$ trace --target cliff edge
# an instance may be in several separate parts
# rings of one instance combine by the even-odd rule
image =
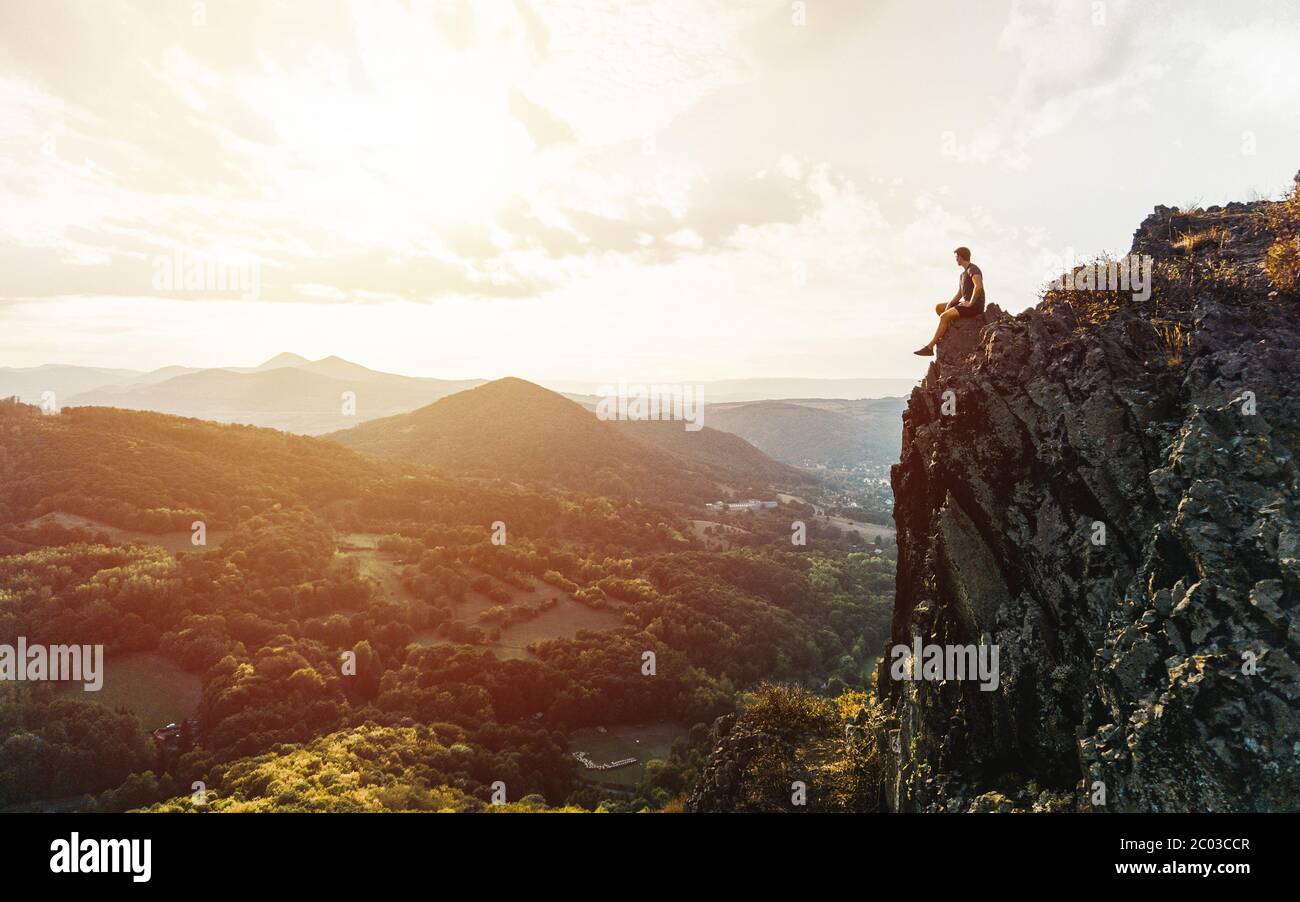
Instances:
[[[999,647],[999,680],[993,692],[972,681],[895,679],[887,651],[876,678],[884,716],[875,737],[885,765],[884,798],[892,810],[1294,810],[1300,807],[1300,649],[1300,497],[1297,464],[1300,430],[1300,299],[1281,265],[1295,258],[1296,199],[1185,211],[1158,207],[1135,233],[1131,252],[1150,266],[1150,291],[1099,289],[1083,269],[1046,293],[1038,306],[1012,318],[991,305],[985,318],[955,325],[905,411],[902,456],[892,473],[899,554],[891,645],[992,643]]]

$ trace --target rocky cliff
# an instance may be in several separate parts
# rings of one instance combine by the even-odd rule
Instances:
[[[1279,286],[1266,261],[1279,243],[1296,240],[1277,230],[1278,206],[1258,202],[1192,212],[1158,208],[1136,232],[1131,253],[1151,258],[1151,297],[1091,287],[1081,279],[1047,292],[1038,306],[1012,318],[991,306],[984,320],[964,320],[951,332],[905,410],[902,458],[892,471],[899,555],[892,644],[991,642],[999,647],[1000,681],[992,692],[972,681],[894,680],[887,654],[876,678],[885,716],[875,734],[885,761],[887,806],[897,810],[1300,810],[1300,626],[1300,497],[1296,458],[1300,431],[1300,309],[1292,286]]]

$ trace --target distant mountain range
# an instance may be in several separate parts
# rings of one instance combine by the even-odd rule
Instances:
[[[804,398],[731,403],[710,401],[706,393],[703,421],[707,431],[718,431],[740,437],[749,445],[776,461],[799,467],[852,467],[864,464],[888,464],[897,460],[901,444],[902,426],[901,415],[908,401],[903,397],[875,398],[852,400],[828,398]],[[654,428],[665,424],[654,422],[620,424],[637,431],[638,436],[644,438],[662,434],[667,439],[679,440],[680,425],[664,430]],[[588,410],[594,410],[598,400],[594,395],[567,395]]]
[[[320,434],[358,422],[408,411],[479,384],[484,380],[447,380],[403,376],[376,371],[334,356],[312,361],[292,353],[279,354],[259,366],[201,369],[173,366],[149,372],[68,366],[45,366],[26,369],[0,368],[0,396],[16,395],[27,403],[41,404],[43,392],[53,391],[59,407],[102,406],[152,411],[218,421],[271,427],[301,434]],[[354,413],[346,413],[345,399],[355,398]]]
[[[113,369],[53,364],[49,364],[25,368],[0,367],[0,397],[16,396],[25,403],[37,405],[42,403],[44,393],[53,391],[59,403],[70,396],[108,385],[119,384],[144,377],[146,373],[125,369]]]
[[[59,407],[96,406],[152,411],[217,421],[270,427],[303,435],[340,434],[356,425],[419,411],[437,401],[485,384],[481,379],[449,380],[405,376],[377,371],[335,356],[315,360],[283,352],[255,367],[198,368],[174,365],[151,371],[56,365],[0,369],[0,397],[14,396],[36,405],[51,391]],[[791,474],[780,465],[844,467],[897,459],[904,401],[897,397],[875,397],[879,392],[910,393],[911,381],[882,379],[741,379],[703,384],[706,429],[688,433],[679,423],[615,422],[591,435],[599,449],[620,436],[639,445],[694,459],[698,465],[714,468],[715,482],[733,484],[738,472],[748,472],[753,483],[790,482]],[[340,441],[369,444],[382,451],[408,457],[409,450],[396,429],[432,424],[459,426],[453,404],[406,424],[358,433]],[[460,440],[450,433],[433,438],[421,453],[427,461],[467,465],[475,461],[451,457]],[[518,379],[500,381],[504,385],[527,386],[546,395],[533,397],[555,414],[557,393]],[[568,394],[569,398],[592,411],[597,399],[591,394]],[[536,432],[542,444],[554,437],[541,427]],[[355,412],[348,412],[344,401],[355,397]],[[580,383],[551,382],[551,390]],[[486,396],[476,395],[472,405],[483,404]],[[467,433],[464,442],[484,444]],[[486,452],[475,460],[481,463],[493,457]],[[473,435],[486,435],[482,421]],[[502,415],[517,419],[521,412],[509,411]]]
[[[891,463],[897,460],[901,445],[903,411],[908,403],[905,397],[852,400],[820,399],[768,400],[747,403],[707,404],[704,421],[708,426],[737,435],[776,460],[797,466],[851,467],[867,463]]]

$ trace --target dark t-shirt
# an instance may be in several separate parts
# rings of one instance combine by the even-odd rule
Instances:
[[[969,301],[974,293],[974,285],[973,276],[978,275],[982,276],[982,272],[976,264],[971,263],[962,271],[959,282],[959,288],[963,301]],[[979,297],[970,308],[976,313],[983,313],[985,303],[985,294],[982,290]]]

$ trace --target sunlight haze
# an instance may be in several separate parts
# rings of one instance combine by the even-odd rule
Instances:
[[[747,377],[919,377],[922,365],[910,354],[957,283],[951,249],[968,244],[984,272],[989,300],[1014,313],[1035,303],[1039,286],[1070,256],[1127,251],[1133,228],[1157,203],[1213,203],[1286,189],[1294,172],[1300,76],[1288,56],[1300,30],[1294,6],[1182,2],[1174,25],[1158,3],[946,3],[943,13],[904,2],[596,3],[317,2],[301,9],[257,3],[106,3],[0,3],[0,182],[7,200],[0,214],[0,366],[58,363],[111,367],[250,366],[288,349],[312,358],[335,354],[383,371],[448,378],[708,380]],[[157,259],[176,256],[257,265],[257,294],[156,287]]]

